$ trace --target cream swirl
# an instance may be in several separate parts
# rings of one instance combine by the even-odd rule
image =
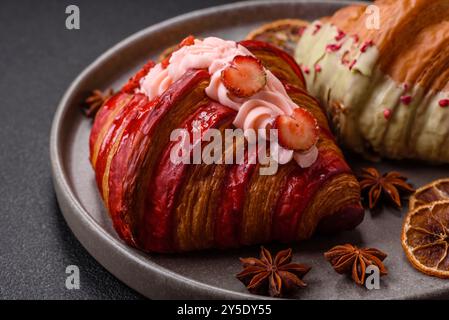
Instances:
[[[207,69],[211,77],[210,83],[205,90],[206,96],[238,112],[233,124],[244,131],[252,129],[261,134],[263,139],[267,140],[266,131],[270,128],[273,121],[277,116],[282,114],[291,115],[294,109],[298,107],[288,95],[281,81],[272,74],[269,70],[265,70],[267,83],[264,88],[249,98],[241,98],[233,96],[225,86],[221,77],[222,72],[232,61],[237,55],[248,56],[254,55],[244,47],[233,41],[228,41],[214,37],[209,37],[202,40],[195,39],[194,45],[183,47],[173,53],[166,68],[158,64],[141,80],[139,91],[147,95],[150,100],[159,96],[174,82],[178,80],[188,69]],[[314,163],[317,157],[316,146],[305,153],[296,152],[282,147],[275,141],[270,141],[271,146],[278,154],[278,163],[283,164],[294,159],[302,167],[308,167]]]

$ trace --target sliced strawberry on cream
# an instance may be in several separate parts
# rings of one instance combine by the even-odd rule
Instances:
[[[253,56],[245,56],[239,55],[234,57],[230,65],[223,70],[221,76],[225,87],[235,96],[243,98],[252,96],[264,88],[267,82],[267,77],[264,68],[259,60]]]
[[[310,149],[317,143],[318,139],[319,131],[316,119],[313,116],[310,112],[302,108],[296,108],[291,115],[280,115],[274,120],[273,128],[278,129],[278,134],[279,144],[284,148],[297,151],[305,151]]]

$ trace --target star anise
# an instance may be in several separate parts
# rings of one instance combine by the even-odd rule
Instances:
[[[408,179],[399,173],[394,171],[385,173],[382,175],[374,168],[364,168],[361,175],[359,177],[360,186],[363,193],[367,194],[368,206],[370,210],[376,207],[381,198],[386,198],[395,204],[398,208],[402,208],[401,197],[402,195],[414,192],[412,185],[406,182]]]
[[[301,278],[310,271],[311,267],[301,264],[291,263],[292,257],[292,249],[283,250],[277,253],[274,259],[269,251],[263,247],[261,247],[260,259],[254,258],[240,258],[244,270],[235,276],[248,287],[247,288],[251,293],[260,294],[268,294],[273,297],[281,297],[293,292],[296,288],[303,288],[308,285]]]
[[[370,265],[374,265],[378,267],[381,276],[386,275],[388,272],[382,261],[388,256],[378,249],[372,248],[359,248],[350,244],[349,244],[335,246],[324,254],[326,260],[329,261],[337,273],[342,274],[351,274],[352,278],[358,285],[362,285],[365,283],[366,267]]]
[[[85,106],[84,110],[87,117],[94,118],[99,109],[101,108],[108,99],[114,95],[114,91],[113,89],[109,89],[103,92],[100,90],[96,89],[92,91],[90,96],[85,100]]]

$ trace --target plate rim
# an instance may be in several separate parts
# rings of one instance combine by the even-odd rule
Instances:
[[[333,0],[283,0],[274,2],[268,0],[260,1],[255,0],[251,1],[244,1],[201,9],[182,14],[147,27],[128,36],[104,52],[86,67],[72,82],[66,90],[59,103],[52,122],[50,137],[50,158],[52,179],[59,207],[67,224],[77,239],[95,260],[117,278],[131,288],[143,295],[153,299],[170,298],[170,294],[161,287],[179,290],[181,286],[183,290],[182,297],[193,299],[200,297],[208,299],[271,299],[270,297],[262,296],[225,289],[186,277],[162,266],[146,258],[146,254],[131,248],[121,241],[111,236],[87,211],[78,200],[69,184],[64,168],[61,149],[62,133],[65,116],[70,109],[71,102],[78,87],[119,52],[136,43],[141,39],[164,28],[168,28],[174,25],[206,16],[218,10],[223,11],[231,11],[243,8],[276,4],[285,5],[301,3],[305,4],[316,3],[324,4],[329,3],[347,5],[365,3],[359,1]],[[106,257],[99,257],[93,248],[100,246],[104,249],[110,250],[124,262],[127,266],[135,269],[144,268],[159,281],[159,290],[153,289],[151,294],[127,280],[125,273],[132,270],[122,270],[112,265],[112,258],[108,261]],[[95,239],[87,240],[79,235],[90,230]],[[68,212],[76,212],[76,215]]]

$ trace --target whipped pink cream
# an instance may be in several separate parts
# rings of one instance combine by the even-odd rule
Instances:
[[[204,90],[208,97],[238,112],[233,123],[236,127],[244,130],[251,129],[255,130],[262,129],[268,129],[276,116],[283,114],[290,115],[297,106],[288,95],[281,81],[274,76],[270,71],[265,69],[267,77],[267,82],[264,88],[249,98],[241,98],[233,96],[225,86],[221,78],[221,71],[231,63],[235,56],[254,56],[251,52],[244,47],[233,41],[228,41],[214,37],[208,37],[203,40],[195,39],[193,45],[183,47],[173,53],[169,61],[169,65],[165,69],[160,63],[153,67],[146,76],[141,79],[139,91],[145,94],[151,100],[162,94],[170,85],[176,81],[190,69],[207,69],[211,76],[210,85]],[[316,161],[318,154],[316,146],[303,153],[297,152],[284,148],[275,142],[271,141],[271,147],[278,150],[278,163],[283,164],[293,159],[302,167],[309,167]],[[262,137],[267,140],[267,136]]]

